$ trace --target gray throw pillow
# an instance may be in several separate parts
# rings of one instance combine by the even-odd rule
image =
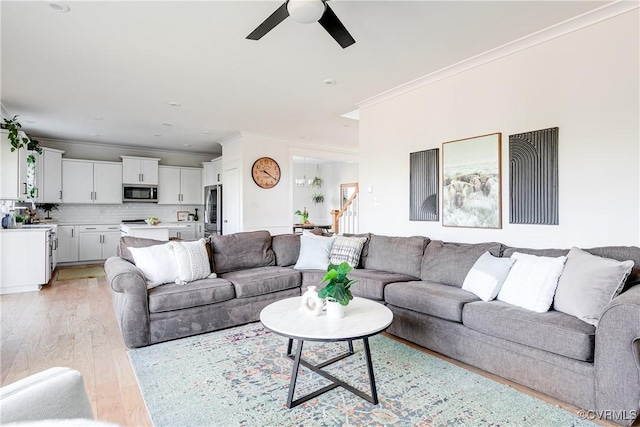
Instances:
[[[576,317],[592,325],[597,326],[604,307],[611,302],[613,298],[619,294],[634,264],[633,261],[618,261],[593,255],[574,246],[568,254],[564,270],[559,280],[554,300],[554,309]]]

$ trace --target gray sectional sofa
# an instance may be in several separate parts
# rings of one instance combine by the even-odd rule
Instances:
[[[541,250],[509,248],[499,243],[464,244],[439,241],[420,236],[394,237],[364,234],[369,238],[363,249],[359,265],[348,276],[359,280],[352,288],[354,295],[378,301],[387,305],[395,315],[389,333],[582,408],[595,411],[598,416],[622,424],[631,424],[640,412],[640,285],[640,247],[610,247],[587,249],[592,254],[619,260],[632,260],[634,265],[623,292],[606,307],[597,328],[577,318],[552,309],[545,313],[537,313],[499,301],[485,302],[462,288],[463,280],[478,258],[487,251],[496,256],[510,256],[514,251],[549,256],[566,255],[568,250]],[[212,266],[218,277],[214,279],[203,279],[183,285],[170,284],[147,290],[144,276],[134,264],[127,247],[165,243],[143,239],[122,238],[118,256],[107,259],[105,267],[113,292],[114,308],[126,345],[137,347],[256,321],[262,308],[276,300],[299,295],[308,285],[318,285],[324,274],[321,270],[293,270],[300,248],[300,237],[296,235],[271,236],[264,231],[212,237],[209,242]]]

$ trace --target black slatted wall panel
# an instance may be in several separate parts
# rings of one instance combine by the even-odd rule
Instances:
[[[410,220],[415,221],[439,221],[439,149],[434,149],[410,153]]]
[[[510,175],[510,223],[517,224],[543,224],[558,225],[558,127],[511,135],[509,137]]]

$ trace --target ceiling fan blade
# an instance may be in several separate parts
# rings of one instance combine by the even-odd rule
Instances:
[[[328,4],[326,4],[326,10],[318,22],[322,25],[325,30],[339,43],[342,48],[345,48],[355,43],[355,41],[332,10]]]
[[[245,39],[255,40],[259,40],[260,39],[290,15],[287,9],[287,1],[277,9],[263,22],[250,34]]]

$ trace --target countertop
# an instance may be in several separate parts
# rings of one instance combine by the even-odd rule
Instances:
[[[133,229],[145,229],[150,228],[148,229],[169,228],[187,228],[191,225],[198,224],[198,222],[192,221],[181,223],[160,223],[156,225],[140,224],[121,224],[121,229],[126,231]]]

